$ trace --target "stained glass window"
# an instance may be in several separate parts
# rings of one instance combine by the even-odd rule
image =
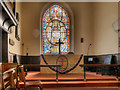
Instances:
[[[59,54],[59,38],[61,43],[62,42],[60,46],[60,50],[61,54],[65,54],[69,52],[70,44],[69,46],[70,42],[70,30],[69,32],[70,26],[70,22],[68,14],[61,6],[57,5],[54,5],[52,6],[46,10],[44,14],[43,13],[42,26],[42,34],[43,52],[45,54]]]

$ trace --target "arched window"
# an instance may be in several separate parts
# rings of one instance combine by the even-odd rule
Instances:
[[[43,54],[59,54],[59,39],[61,43],[60,47],[60,50],[61,54],[65,54],[69,52],[70,48],[70,21],[67,11],[64,9],[59,5],[53,5],[45,11],[42,18],[42,46]]]

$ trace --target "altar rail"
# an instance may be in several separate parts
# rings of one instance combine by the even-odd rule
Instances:
[[[86,67],[115,67],[116,68],[115,72],[116,70],[115,74],[116,72],[116,77],[119,82],[119,74],[118,73],[120,68],[120,64],[81,64],[78,66],[83,67],[84,67],[84,79],[86,82]]]

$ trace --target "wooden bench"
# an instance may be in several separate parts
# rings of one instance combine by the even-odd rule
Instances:
[[[6,88],[13,89],[17,87],[17,83],[16,85],[17,81],[17,77],[16,68],[12,68],[6,71],[2,72],[2,89],[5,90]]]
[[[18,87],[18,83],[17,70],[17,64],[13,63],[3,63],[1,64],[2,78],[2,88],[3,90],[7,88],[11,89],[15,88],[14,89]]]
[[[20,78],[19,83],[23,82],[24,83],[24,86],[22,88],[30,88],[30,87],[37,87],[38,88],[39,87],[39,90],[42,90],[42,84],[41,84],[41,81],[39,80],[38,81],[26,81],[26,79],[25,79],[25,73],[23,68],[25,66],[21,65],[18,67],[19,78]],[[20,88],[21,88],[21,87]]]

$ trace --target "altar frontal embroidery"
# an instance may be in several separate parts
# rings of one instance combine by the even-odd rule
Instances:
[[[62,55],[58,57],[56,64],[60,64],[62,66],[57,69],[61,72],[63,72],[67,69],[68,65],[68,58],[66,56]]]

